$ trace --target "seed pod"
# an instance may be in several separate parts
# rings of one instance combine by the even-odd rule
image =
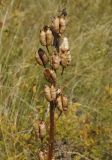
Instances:
[[[45,136],[46,134],[46,126],[44,121],[41,121],[39,124],[39,137],[42,141]]]
[[[51,89],[51,94],[52,100],[55,100],[56,98],[56,89],[52,84]]]
[[[45,160],[48,160],[48,151],[45,150],[44,152],[44,156]]]
[[[49,69],[45,69],[44,71],[44,75],[47,81],[49,81],[51,83],[55,84],[56,80],[56,74],[53,70]]]
[[[46,85],[45,86],[44,90],[45,96],[48,102],[50,102],[52,100],[50,87]]]
[[[39,49],[37,53],[36,51],[36,57],[37,63],[44,66],[45,68],[45,66],[48,62],[48,59],[46,55],[44,50],[40,48]]]
[[[68,62],[66,53],[61,53],[60,56],[61,61],[60,64],[65,68],[66,67]]]
[[[48,46],[53,44],[53,40],[54,38],[51,30],[49,29],[51,28],[47,28],[46,35],[46,45]]]
[[[62,112],[63,111],[62,100],[61,96],[58,96],[57,99],[57,105],[58,109]]]
[[[56,54],[54,53],[51,58],[51,65],[54,70],[57,70],[59,68],[60,64],[60,57]]]
[[[40,33],[40,41],[41,45],[46,46],[46,34],[44,30],[41,30]]]
[[[52,21],[52,26],[53,30],[57,33],[59,33],[59,17],[54,17],[54,19]]]
[[[63,96],[62,97],[62,103],[63,111],[66,111],[68,108],[68,101],[67,97]]]
[[[65,30],[66,28],[66,24],[65,17],[61,16],[63,17],[60,17],[59,21],[60,27],[60,31],[61,35]]]
[[[67,65],[70,65],[71,61],[71,57],[70,50],[68,50],[66,54],[67,54]]]
[[[60,47],[59,47],[61,51],[64,51],[62,52],[67,51],[69,50],[69,46],[68,39],[69,38],[65,37],[60,41]]]
[[[39,65],[43,65],[43,64],[38,54],[38,52],[36,52],[36,57],[35,55],[36,59],[36,60]]]
[[[42,151],[40,151],[39,154],[39,160],[45,160],[44,156],[44,152]]]
[[[61,89],[57,89],[56,94],[58,96],[62,93]]]

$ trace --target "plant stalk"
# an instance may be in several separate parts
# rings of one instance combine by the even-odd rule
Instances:
[[[52,160],[53,156],[54,144],[54,114],[55,106],[54,102],[50,102],[50,126],[49,139],[49,149],[48,156],[48,160]]]

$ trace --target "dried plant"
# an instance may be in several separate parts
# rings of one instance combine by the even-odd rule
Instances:
[[[42,160],[53,160],[54,154],[53,156],[54,144],[54,138],[55,124],[54,117],[55,109],[57,108],[60,112],[61,114],[63,111],[67,111],[68,107],[68,99],[64,94],[62,90],[58,88],[57,84],[58,76],[56,71],[60,69],[62,67],[61,75],[62,74],[63,76],[63,72],[65,68],[69,65],[70,65],[71,59],[70,49],[69,45],[68,38],[63,35],[66,29],[66,18],[67,14],[65,9],[63,10],[62,10],[61,14],[57,16],[52,19],[52,24],[49,26],[44,26],[43,28],[40,32],[40,37],[39,35],[41,45],[46,47],[48,53],[46,55],[46,52],[41,48],[40,47],[37,53],[36,51],[36,60],[38,64],[44,67],[44,74],[45,78],[49,83],[49,85],[45,85],[44,92],[46,100],[50,103],[50,120],[49,139],[49,151],[41,150],[39,154],[39,159]],[[41,143],[42,142],[46,134],[46,128],[45,123],[44,121],[40,121],[39,126],[39,138],[41,139]],[[52,46],[53,50],[49,50],[49,46]]]

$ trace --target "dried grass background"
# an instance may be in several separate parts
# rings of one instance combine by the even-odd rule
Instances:
[[[35,52],[40,46],[38,37],[41,27],[45,24],[49,24],[52,16],[56,15],[59,9],[66,8],[68,13],[68,22],[66,36],[68,36],[70,42],[72,58],[72,66],[68,67],[62,79],[60,75],[59,85],[64,85],[66,95],[69,97],[70,101],[69,111],[58,120],[56,124],[56,137],[57,145],[61,144],[61,149],[56,152],[63,151],[62,144],[63,140],[68,146],[66,152],[69,152],[75,155],[70,159],[77,160],[112,160],[112,0],[34,0],[1,0],[0,3],[0,160],[37,160],[37,153],[41,145],[39,141],[35,136],[33,131],[33,127],[37,120],[43,117],[47,122],[48,118],[47,109],[47,104],[43,97],[43,92],[42,92],[44,84],[42,69],[35,63]]]

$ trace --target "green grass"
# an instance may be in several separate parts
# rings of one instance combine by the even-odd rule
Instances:
[[[69,111],[57,121],[56,140],[58,141],[65,139],[71,143],[71,148],[72,152],[78,152],[74,158],[75,159],[81,159],[100,160],[112,160],[112,129],[111,125],[112,121],[112,0],[59,0],[11,0],[2,0],[0,4],[0,20],[3,24],[0,28],[0,160],[37,160],[37,153],[40,147],[40,143],[38,139],[36,139],[32,130],[34,124],[38,118],[42,117],[46,120],[48,119],[48,115],[46,114],[47,106],[46,102],[43,97],[43,87],[46,82],[43,79],[43,72],[41,67],[36,64],[35,59],[35,51],[40,47],[39,38],[38,38],[41,27],[45,24],[49,24],[52,15],[55,15],[60,8],[66,7],[68,14],[68,22],[66,35],[68,36],[70,42],[72,58],[72,65],[65,72],[63,79],[60,77],[59,85],[65,83],[65,94],[70,98],[70,104]],[[36,86],[36,92],[33,90],[34,86]],[[74,99],[79,103],[75,104]],[[62,128],[64,124],[65,129]]]

